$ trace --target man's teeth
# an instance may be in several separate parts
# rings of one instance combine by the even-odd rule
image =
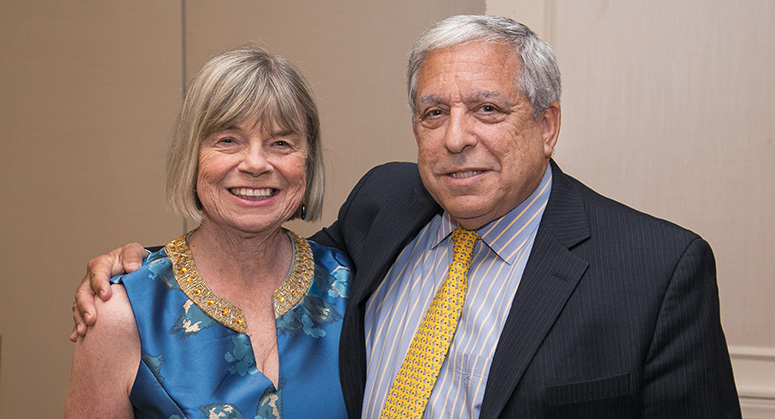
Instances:
[[[458,179],[462,179],[471,177],[479,174],[483,172],[482,171],[476,170],[471,170],[473,171],[460,172],[456,172],[451,174],[451,176]]]
[[[240,197],[255,198],[269,198],[272,194],[272,189],[270,188],[257,189],[243,188],[231,188],[230,191],[233,195]]]

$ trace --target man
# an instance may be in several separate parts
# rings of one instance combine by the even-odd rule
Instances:
[[[457,226],[478,232],[467,276],[467,293],[449,349],[424,407],[425,417],[724,418],[741,416],[724,335],[720,325],[714,261],[709,245],[696,234],[628,208],[599,195],[562,172],[551,158],[560,130],[560,74],[551,48],[524,26],[500,17],[457,16],[436,24],[416,42],[409,61],[409,88],[419,165],[394,163],[372,169],[356,186],[333,225],[311,239],[347,251],[356,269],[340,342],[340,376],[350,416],[377,417],[394,398],[395,377],[402,375],[408,350],[438,289],[445,283],[453,246],[450,234]],[[122,260],[117,256],[91,262],[119,270]],[[88,307],[91,291],[82,288],[78,297]],[[135,248],[121,257],[129,259]]]

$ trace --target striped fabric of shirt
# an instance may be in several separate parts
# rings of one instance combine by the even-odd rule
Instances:
[[[505,216],[477,230],[482,240],[476,243],[468,279],[468,290],[466,300],[455,335],[425,411],[425,418],[478,418],[492,358],[530,252],[551,188],[551,170],[549,166],[537,190],[522,203]],[[379,287],[368,301],[365,316],[365,332],[368,366],[362,418],[378,418],[381,410],[413,337],[435,294],[445,279],[452,255],[452,242],[449,236],[456,225],[447,212],[434,218],[402,252]]]

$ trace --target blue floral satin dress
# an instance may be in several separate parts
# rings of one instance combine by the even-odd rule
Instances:
[[[339,379],[338,350],[341,327],[351,277],[348,259],[337,250],[321,246],[288,232],[294,245],[294,263],[287,280],[273,293],[279,356],[279,381],[277,387],[256,368],[252,347],[241,310],[215,295],[199,277],[184,235],[168,244],[163,249],[150,255],[141,270],[112,279],[125,287],[134,312],[141,340],[141,361],[130,396],[137,417],[170,419],[195,418],[334,418],[347,417]]]

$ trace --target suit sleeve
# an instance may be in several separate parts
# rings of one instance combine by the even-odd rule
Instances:
[[[309,238],[315,242],[322,245],[335,248],[349,254],[345,237],[345,231],[347,227],[346,221],[350,219],[347,216],[353,202],[358,199],[358,193],[367,182],[377,168],[373,168],[362,177],[350,193],[344,203],[340,208],[337,218],[330,226],[322,229]]]
[[[726,342],[720,322],[718,293],[714,258],[708,243],[697,237],[686,249],[676,266],[662,302],[654,335],[644,366],[642,404],[642,418],[740,418],[741,414]]]

